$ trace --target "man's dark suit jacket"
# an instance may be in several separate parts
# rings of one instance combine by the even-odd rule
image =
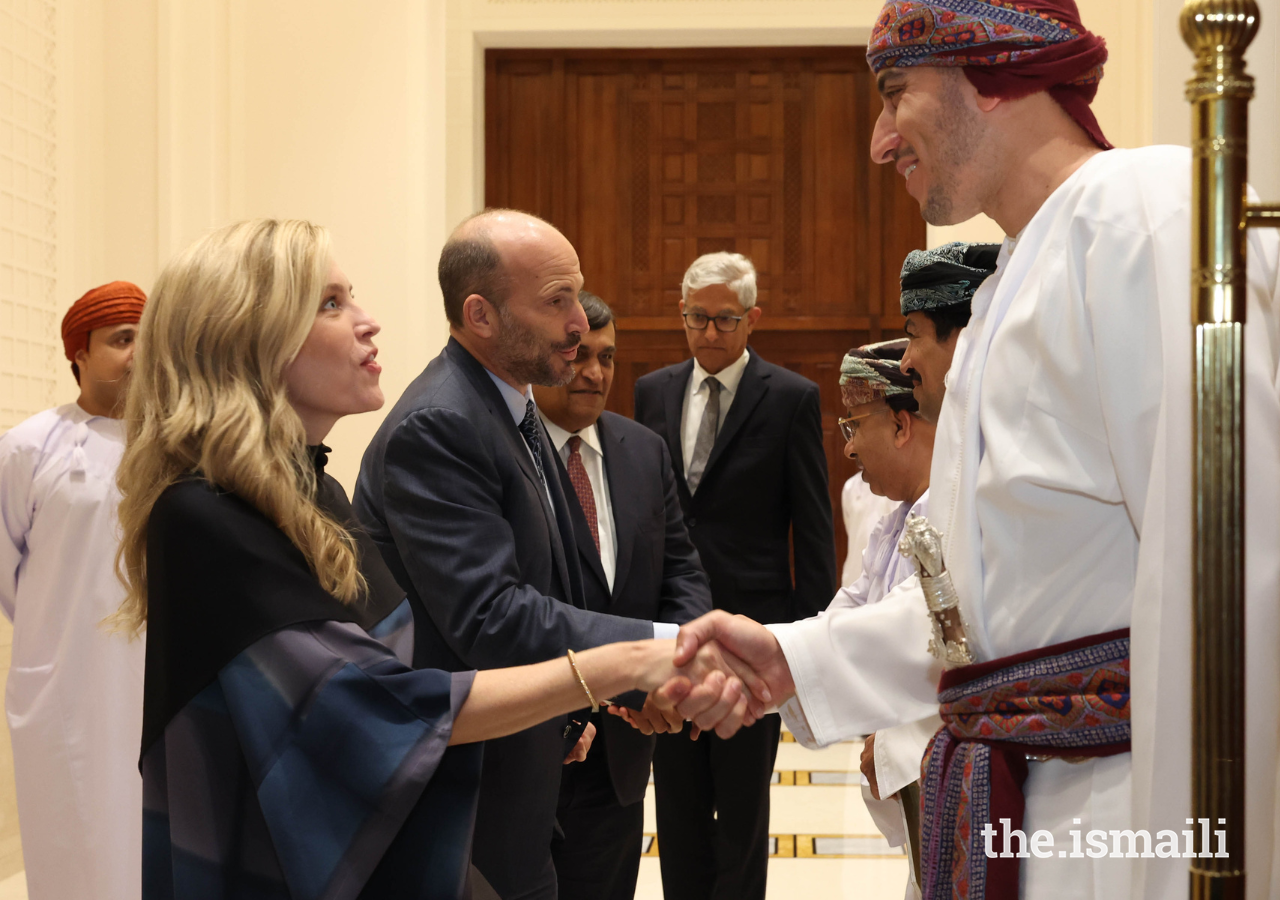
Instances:
[[[617,546],[614,587],[610,589],[587,522],[559,454],[554,454],[564,492],[568,496],[588,609],[632,618],[683,624],[712,609],[709,582],[685,527],[669,452],[660,438],[634,421],[605,411],[597,423],[612,508]],[[607,741],[609,772],[619,804],[627,806],[643,799],[648,783],[650,763],[656,738],[643,735],[617,716],[601,716],[602,739]]]
[[[768,624],[814,616],[828,606],[837,588],[833,523],[822,434],[819,387],[810,380],[763,360],[753,350],[715,443],[697,493],[690,495],[684,475],[681,427],[683,405],[693,367],[693,359],[644,375],[635,385],[636,419],[665,439],[675,466],[678,490],[689,531],[710,580],[715,607]],[[794,586],[788,540],[789,531],[794,549]]]
[[[652,623],[587,611],[583,595],[582,576],[575,547],[568,504],[551,462],[555,451],[542,433],[542,455],[550,483],[545,489],[504,398],[481,364],[452,338],[443,351],[407,389],[385,419],[363,459],[353,506],[411,603],[415,625],[414,666],[457,671],[530,664],[565,655],[566,650],[652,637]],[[566,750],[563,739],[564,719],[557,719],[486,745],[472,860],[503,898],[556,898],[555,879],[550,853],[561,768]]]

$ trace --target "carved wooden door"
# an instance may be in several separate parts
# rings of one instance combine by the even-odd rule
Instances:
[[[750,343],[767,360],[794,370],[819,383],[839,559],[843,561],[846,542],[840,508],[840,487],[856,469],[843,455],[836,419],[842,414],[838,384],[840,358],[851,346],[901,335],[897,276],[906,253],[925,246],[925,226],[892,167],[872,165],[867,149],[880,102],[861,47],[670,50],[488,50],[486,56],[486,205],[527,209],[555,223],[577,247],[588,289],[604,298],[618,314],[619,360],[608,408],[630,416],[634,381],[647,372],[689,357],[677,306],[684,270],[701,253],[730,249],[750,256],[757,268],[762,319]]]

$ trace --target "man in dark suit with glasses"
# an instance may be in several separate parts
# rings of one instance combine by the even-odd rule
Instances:
[[[814,615],[826,607],[837,589],[834,536],[817,384],[764,360],[746,345],[763,311],[756,304],[756,273],[750,261],[738,253],[713,253],[698,258],[684,275],[680,308],[693,358],[639,378],[635,390],[636,419],[666,440],[675,467],[677,488],[689,532],[709,576],[714,606],[764,622],[785,622]],[[659,737],[654,763],[660,857],[666,900],[764,900],[767,869],[769,786],[780,733],[780,717],[771,714],[727,741],[706,733],[695,743],[678,734]]]

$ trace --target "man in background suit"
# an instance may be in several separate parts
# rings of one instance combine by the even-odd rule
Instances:
[[[818,385],[790,371],[766,362],[747,347],[748,337],[763,312],[756,304],[756,277],[751,261],[736,253],[714,253],[699,257],[684,275],[680,307],[693,359],[643,376],[635,387],[636,419],[659,434],[670,448],[686,524],[710,579],[715,607],[765,622],[783,622],[812,616],[826,607],[837,589],[833,523],[823,445]],[[665,900],[763,900],[766,882],[769,787],[780,731],[780,717],[771,714],[727,741],[708,733],[695,743],[676,735],[659,737],[654,762],[660,856]]]
[[[355,510],[410,600],[415,626],[414,665],[456,671],[523,665],[565,655],[566,650],[675,634],[677,627],[587,610],[569,507],[533,397],[530,383],[557,385],[571,381],[580,338],[589,329],[577,295],[582,282],[576,251],[556,229],[533,215],[495,209],[470,218],[457,228],[442,250],[438,272],[452,337],[443,351],[404,392],[366,451],[355,493]],[[486,744],[472,860],[503,900],[555,900],[557,892],[551,847],[561,768],[568,752],[581,759],[586,747],[566,747],[563,718]]]
[[[562,387],[534,387],[538,408],[557,456],[556,463],[573,523],[588,610],[681,625],[711,610],[710,586],[685,527],[670,456],[665,443],[650,430],[626,418],[604,410],[613,379],[616,329],[613,313],[601,299],[583,290],[579,295],[590,329],[579,346],[574,380]],[[635,893],[643,829],[643,798],[647,788],[655,738],[641,733],[618,717],[600,713],[591,716],[599,731],[586,761],[563,771],[557,817],[563,833],[552,845],[561,900],[631,900]],[[666,721],[651,709],[643,714],[666,732]]]

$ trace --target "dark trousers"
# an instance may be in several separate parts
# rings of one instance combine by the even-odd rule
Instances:
[[[560,826],[551,846],[559,888],[558,900],[633,900],[637,882],[643,832],[643,800],[623,807],[619,802],[610,777],[607,749],[603,734],[598,734],[586,760],[566,766],[562,776],[557,819]]]
[[[769,791],[780,733],[781,718],[775,713],[726,741],[706,732],[695,742],[689,740],[687,727],[683,734],[659,736],[653,762],[658,835],[658,847],[665,900],[765,900],[768,854]]]

